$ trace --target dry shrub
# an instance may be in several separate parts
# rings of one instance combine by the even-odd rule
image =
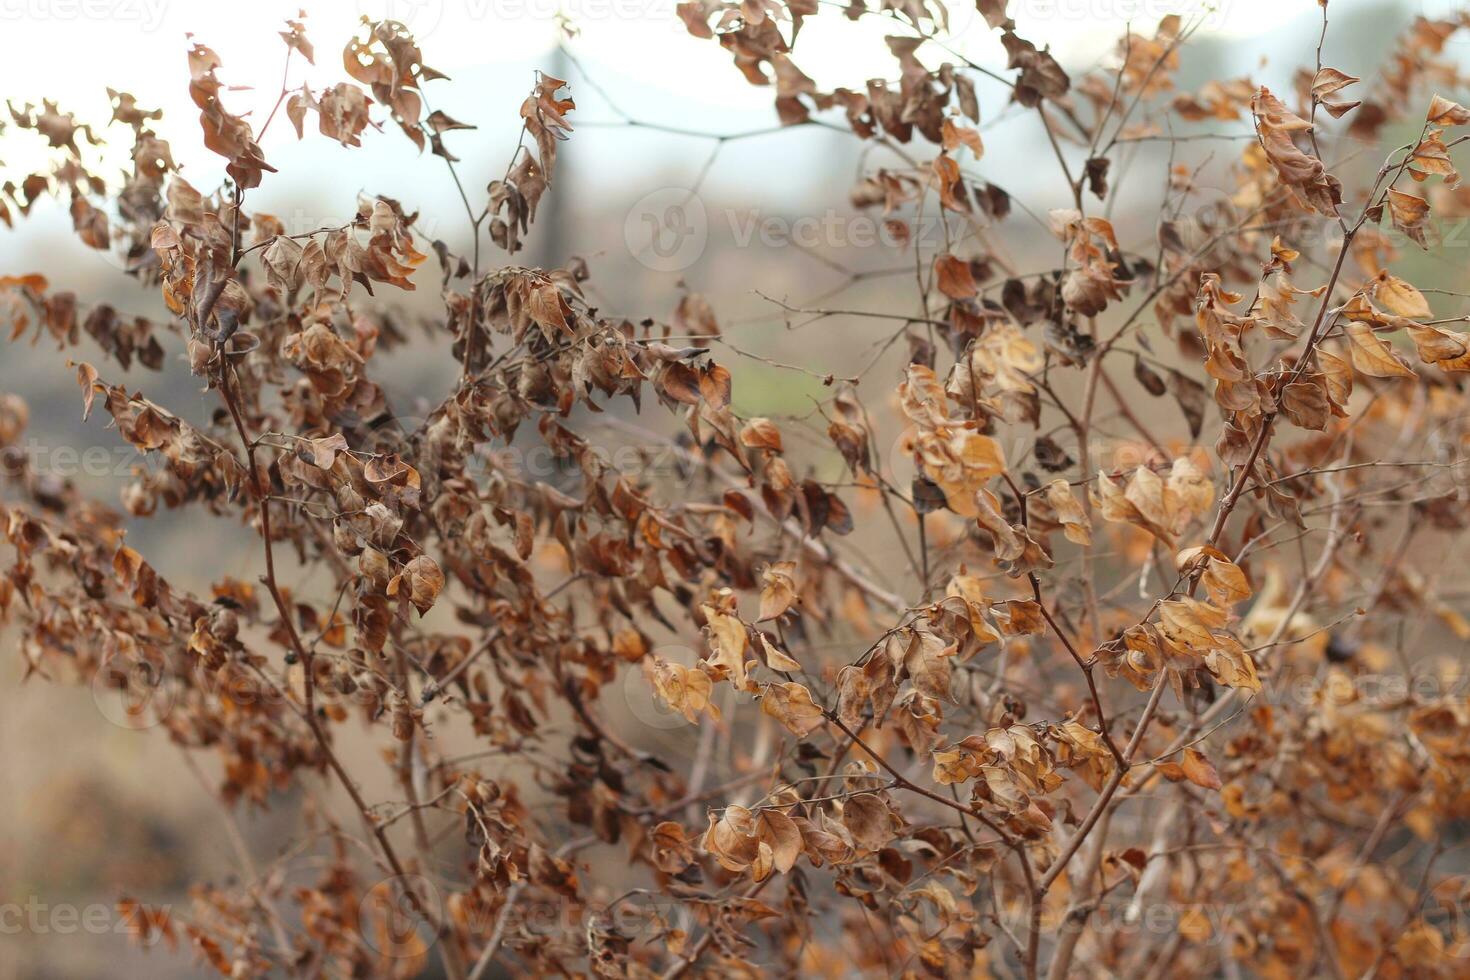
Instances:
[[[293,787],[351,805],[312,807],[301,842],[231,887],[200,885],[186,909],[129,899],[140,939],[166,938],[227,976],[480,976],[500,967],[541,975],[1464,976],[1463,850],[1470,710],[1458,673],[1470,627],[1452,606],[1467,500],[1456,464],[1466,421],[1464,293],[1420,289],[1392,270],[1470,212],[1454,161],[1470,111],[1438,93],[1465,87],[1442,48],[1467,22],[1416,20],[1369,82],[1316,61],[1281,93],[1235,78],[1183,91],[1175,84],[1194,25],[1170,16],[1150,36],[1128,33],[1105,65],[1074,78],[989,0],[978,7],[1010,58],[1001,74],[950,58],[926,4],[849,6],[850,17],[890,16],[888,80],[825,92],[799,68],[798,31],[817,4],[695,0],[679,8],[692,34],[718,41],[752,83],[772,84],[782,125],[838,127],[877,147],[851,196],[879,217],[912,276],[891,336],[907,365],[891,379],[833,379],[814,350],[802,368],[826,378],[826,397],[804,421],[737,412],[739,373],[710,302],[688,293],[669,322],[604,315],[583,292],[596,261],[543,270],[515,265],[577,115],[565,81],[541,74],[520,110],[521,147],[483,195],[465,187],[467,255],[422,235],[412,203],[366,196],[349,224],[293,233],[249,203],[262,181],[290,181],[266,160],[254,122],[233,114],[220,60],[202,43],[187,53],[205,146],[229,162],[223,187],[191,187],[135,98],[116,92],[110,126],[91,129],[50,103],[11,112],[55,149],[55,167],[3,188],[7,224],[49,193],[68,199],[77,233],[160,300],[151,320],[49,289],[44,268],[0,279],[12,332],[101,347],[103,359],[75,364],[83,404],[149,459],[112,510],[46,473],[12,469],[0,513],[10,547],[0,601],[29,673],[122,688],[165,737],[216,768],[228,808],[268,807]],[[363,22],[331,90],[283,89],[272,123],[365,152],[401,134],[454,177],[456,120],[429,108],[426,91],[448,85],[401,24]],[[441,290],[435,329],[459,366],[457,384],[409,422],[372,378],[375,356],[408,343],[385,314],[382,288]],[[170,584],[170,560],[124,543],[125,520],[234,522],[257,536],[259,579],[220,578],[202,595]],[[1060,208],[1012,200],[1004,172],[983,179],[980,91],[1045,132]],[[1171,161],[1142,245],[1123,241],[1107,215],[1140,145],[1168,145]],[[633,408],[677,422],[661,467],[610,466],[596,413]],[[117,377],[188,368],[214,410],[192,422]],[[85,144],[131,131],[133,171],[121,187],[87,170]],[[374,800],[342,759],[344,740],[370,741],[395,790]],[[1054,236],[1046,269],[1014,269],[1005,241],[1027,220]],[[548,446],[559,477],[503,465],[499,449]],[[895,537],[910,567],[875,571],[855,543]],[[624,710],[634,687],[668,708],[653,733]],[[289,59],[316,57],[300,21],[283,31]],[[0,436],[19,442],[27,410],[8,396]],[[839,305],[788,310],[819,331]],[[881,452],[879,424],[906,429],[897,453]],[[467,732],[475,752],[446,755],[449,731]],[[1221,160],[1224,188],[1201,183],[1206,158]],[[938,213],[942,243],[911,234]],[[1382,135],[1398,125],[1418,135],[1395,148]]]

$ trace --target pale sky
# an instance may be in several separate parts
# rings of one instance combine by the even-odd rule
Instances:
[[[263,114],[275,99],[284,48],[275,32],[304,5],[299,0],[0,0],[0,31],[5,38],[2,95],[18,103],[53,97],[82,115],[106,117],[105,86],[131,90],[144,106],[165,108],[164,136],[182,121],[194,125],[186,91],[185,35],[190,32],[221,54],[225,83],[255,86],[255,91],[238,93],[230,107],[256,105]],[[343,79],[339,51],[361,16],[393,16],[411,26],[430,64],[453,76],[524,64],[555,45],[557,13],[565,13],[581,32],[569,47],[588,62],[614,62],[620,74],[680,97],[694,96],[706,106],[769,111],[771,92],[746,84],[714,42],[690,37],[674,12],[676,0],[336,0],[305,4],[307,31],[318,49],[315,69],[299,62],[292,69],[292,83],[331,84]],[[1202,14],[1207,19],[1201,36],[1266,37],[1296,19],[1321,16],[1312,0],[1013,0],[1008,7],[1021,35],[1050,45],[1064,64],[1087,64],[1104,54],[1131,21],[1135,30],[1148,31],[1167,13]],[[798,47],[798,63],[821,84],[860,87],[885,56],[882,35],[897,32],[872,16],[853,24],[840,15],[841,4],[827,0],[832,8],[808,20]],[[951,47],[984,64],[1003,66],[1000,45],[971,5],[951,1]],[[33,141],[0,134],[0,157],[12,172],[30,162]],[[181,162],[207,162],[181,139],[174,150]],[[295,137],[284,126],[273,135],[276,143]],[[1360,4],[1333,0],[1334,12]],[[1412,4],[1450,3],[1454,0],[1405,0]]]
[[[638,118],[715,133],[762,129],[775,123],[772,89],[748,85],[716,42],[689,36],[674,11],[676,0],[334,0],[307,4],[306,27],[317,53],[315,67],[293,58],[288,84],[319,89],[345,79],[340,51],[363,15],[401,19],[415,32],[428,63],[454,79],[429,86],[430,105],[481,129],[446,135],[470,195],[479,201],[486,181],[502,174],[518,132],[517,107],[531,85],[534,69],[550,68],[560,10],[580,29],[566,46],[620,107]],[[197,111],[187,97],[187,33],[215,49],[223,61],[218,77],[227,85],[254,86],[227,94],[226,108],[262,122],[279,92],[285,48],[277,33],[302,5],[300,0],[0,0],[0,37],[4,38],[0,94],[18,105],[51,97],[86,122],[107,122],[107,86],[131,91],[144,108],[164,109],[158,128],[189,181],[207,194],[220,185],[224,162],[201,146]],[[1213,6],[1194,0],[1011,0],[1008,10],[1022,36],[1050,46],[1064,66],[1075,73],[1106,57],[1126,29],[1151,34],[1161,16],[1173,12],[1205,18],[1199,37],[1233,38],[1228,74],[1260,73],[1274,85],[1284,85],[1292,69],[1311,56],[1321,12],[1315,0],[1221,0]],[[434,221],[459,222],[459,200],[436,162],[423,167],[411,145],[395,130],[364,134],[365,150],[346,150],[311,130],[300,142],[282,113],[263,140],[266,158],[283,171],[252,194],[252,202],[302,230],[348,219],[359,191],[392,195],[423,210],[431,237]],[[697,174],[712,144],[629,128],[598,128],[595,123],[619,118],[584,80],[569,72],[578,107],[572,118],[579,186],[636,197],[653,187],[681,184]],[[823,0],[822,13],[807,20],[797,47],[797,63],[822,86],[862,88],[868,77],[893,70],[882,36],[909,31],[875,16],[853,23],[841,15],[846,0]],[[705,187],[765,191],[755,202],[779,207],[782,192],[797,200],[835,136],[809,132],[727,144]],[[1019,132],[1003,116],[1005,91],[980,82],[988,170],[1019,190],[1038,174],[1025,162],[1036,134]],[[53,249],[73,238],[64,205],[39,207],[9,232],[0,227],[0,273],[28,263],[36,242]],[[947,45],[976,62],[1004,70],[1004,51],[975,9],[955,0]],[[0,182],[19,179],[44,165],[46,150],[36,134],[10,126],[0,134]],[[1359,21],[1382,0],[1331,0],[1335,22]],[[1392,40],[1385,32],[1381,49],[1339,67],[1367,77],[1376,69]],[[1419,9],[1432,16],[1458,0],[1401,0],[1402,24]],[[105,159],[104,176],[119,174],[130,139],[121,131]],[[946,58],[942,50],[925,45],[931,64]],[[314,212],[291,218],[304,199]]]

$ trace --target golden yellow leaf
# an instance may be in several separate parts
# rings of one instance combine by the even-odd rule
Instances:
[[[821,707],[815,704],[808,689],[795,682],[769,684],[765,687],[762,696],[762,711],[780,721],[790,731],[800,737],[804,737],[822,725],[824,717]]]
[[[779,561],[771,564],[764,572],[759,617],[762,621],[778,618],[796,603],[798,596],[794,577],[796,566],[795,561]]]
[[[1371,327],[1366,322],[1348,322],[1346,327],[1350,344],[1350,350],[1353,366],[1359,371],[1370,376],[1383,378],[1398,377],[1415,377],[1414,372],[1388,344],[1375,334]]]

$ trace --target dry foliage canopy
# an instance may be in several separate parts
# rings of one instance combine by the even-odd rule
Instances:
[[[207,763],[228,809],[271,808],[288,789],[307,793],[309,833],[230,887],[200,882],[183,908],[129,896],[138,932],[225,976],[482,976],[502,968],[539,976],[1464,976],[1470,701],[1460,679],[1470,626],[1454,609],[1468,490],[1456,465],[1467,416],[1465,294],[1411,284],[1404,256],[1439,249],[1444,227],[1470,215],[1456,160],[1470,111],[1449,97],[1468,85],[1444,49],[1470,22],[1416,19],[1380,67],[1324,65],[1321,47],[1286,92],[1225,78],[1186,92],[1176,80],[1195,25],[1176,17],[1123,37],[1102,67],[1072,75],[993,0],[977,6],[1009,57],[1004,73],[963,61],[933,40],[945,13],[919,0],[820,10],[812,0],[692,0],[678,7],[687,28],[773,95],[782,126],[835,128],[875,148],[850,195],[894,237],[903,313],[888,313],[899,371],[836,379],[811,355],[826,396],[803,421],[737,412],[741,364],[709,301],[686,292],[670,319],[612,316],[587,301],[596,260],[546,270],[515,265],[578,117],[568,81],[537,75],[516,119],[477,120],[523,137],[501,180],[464,190],[466,255],[424,234],[412,203],[364,195],[350,223],[293,234],[250,202],[262,182],[285,181],[259,145],[271,122],[366,153],[383,140],[411,139],[437,179],[456,180],[456,121],[428,104],[445,79],[401,24],[363,22],[332,89],[286,88],[268,120],[231,114],[231,85],[248,82],[201,42],[186,52],[204,146],[228,162],[222,187],[192,187],[134,95],[113,91],[113,119],[89,127],[52,103],[9,107],[9,125],[48,142],[55,165],[2,188],[0,221],[19,222],[40,198],[61,196],[85,245],[117,255],[158,313],[143,318],[49,287],[45,269],[9,270],[0,293],[14,343],[40,339],[72,353],[82,410],[148,457],[114,509],[45,472],[10,471],[0,506],[0,614],[33,678],[115,686],[161,718],[153,733]],[[258,541],[258,577],[222,577],[201,593],[171,583],[170,556],[136,551],[124,530],[142,520],[234,523]],[[801,69],[800,28],[815,17],[887,18],[888,76],[825,91]],[[1036,166],[1057,173],[1052,200],[1022,203],[985,164],[981,97],[1046,135]],[[410,422],[374,379],[374,358],[410,342],[455,360],[458,382]],[[1137,148],[1171,147],[1150,239],[1126,241],[1109,216]],[[676,473],[607,465],[597,419],[669,418]],[[384,287],[440,291],[439,346],[396,329]],[[156,372],[190,372],[214,408],[190,420],[145,393]],[[1015,269],[1003,245],[1019,221],[1047,229],[1049,268]],[[91,145],[132,136],[132,170],[121,183],[88,168]],[[544,445],[567,477],[554,482],[501,463],[501,448]],[[659,703],[683,737],[655,739],[626,710],[633,690]],[[1206,157],[1227,177],[1209,220],[1192,220]],[[863,541],[898,540],[910,568],[873,569]],[[3,397],[0,445],[23,439],[26,405]],[[295,20],[282,33],[287,63],[320,55]],[[345,742],[370,742],[377,775],[346,764]],[[789,308],[818,332],[837,310]],[[909,236],[938,213],[943,243]],[[474,752],[444,752],[454,731],[469,733]],[[885,455],[876,433],[898,428],[903,441]]]

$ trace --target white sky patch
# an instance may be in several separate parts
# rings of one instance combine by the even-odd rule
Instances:
[[[636,117],[715,133],[760,128],[774,123],[773,90],[748,84],[716,41],[690,37],[675,12],[676,0],[335,0],[307,4],[306,31],[316,47],[316,66],[293,57],[289,85],[320,89],[346,79],[340,51],[364,15],[401,19],[415,32],[428,63],[454,79],[428,86],[431,106],[481,128],[477,133],[451,133],[451,150],[504,159],[514,144],[517,106],[531,86],[534,69],[551,67],[559,12],[568,16],[580,32],[568,47],[623,110]],[[277,33],[303,0],[264,0],[238,5],[209,0],[0,0],[0,30],[7,36],[4,96],[18,105],[51,97],[83,121],[103,125],[109,117],[107,86],[130,91],[144,108],[162,108],[165,118],[156,126],[195,187],[211,192],[223,176],[223,161],[202,148],[197,110],[188,97],[187,33],[215,49],[224,62],[217,75],[228,86],[250,86],[226,94],[226,107],[260,125],[278,97],[285,47]],[[1009,9],[1021,35],[1051,49],[1074,74],[1108,58],[1127,27],[1148,35],[1168,12],[1204,19],[1199,37],[1261,38],[1237,53],[1241,72],[1253,69],[1255,59],[1286,26],[1309,27],[1321,14],[1310,0],[1012,0]],[[823,87],[863,88],[869,77],[894,71],[884,35],[912,35],[912,29],[897,20],[869,15],[854,23],[843,16],[841,0],[825,0],[820,15],[807,19],[797,46],[797,63]],[[263,141],[266,157],[286,172],[353,175],[345,194],[380,186],[413,167],[413,151],[389,121],[383,134],[367,134],[367,152],[345,150],[311,130],[300,144],[282,112]],[[1004,51],[973,5],[954,2],[944,46],[996,71],[1004,70]],[[606,178],[662,165],[647,131],[602,130],[598,147],[609,147]],[[0,135],[0,182],[44,168],[49,154],[38,135],[9,125]],[[572,123],[618,118],[584,81],[569,71],[578,108]],[[823,151],[820,141],[782,138],[759,147],[782,161],[811,163]],[[117,176],[127,165],[128,134],[116,132],[105,149],[86,148],[89,160],[102,159],[104,176]],[[977,83],[989,120],[998,117],[1005,90],[980,78]],[[1374,0],[1332,0],[1335,20],[1355,9],[1376,9]],[[283,183],[268,176],[256,203],[267,205]],[[467,159],[462,168],[476,174],[493,170],[489,160]],[[950,56],[932,43],[920,51],[934,65]],[[1413,8],[1442,0],[1403,0]]]

